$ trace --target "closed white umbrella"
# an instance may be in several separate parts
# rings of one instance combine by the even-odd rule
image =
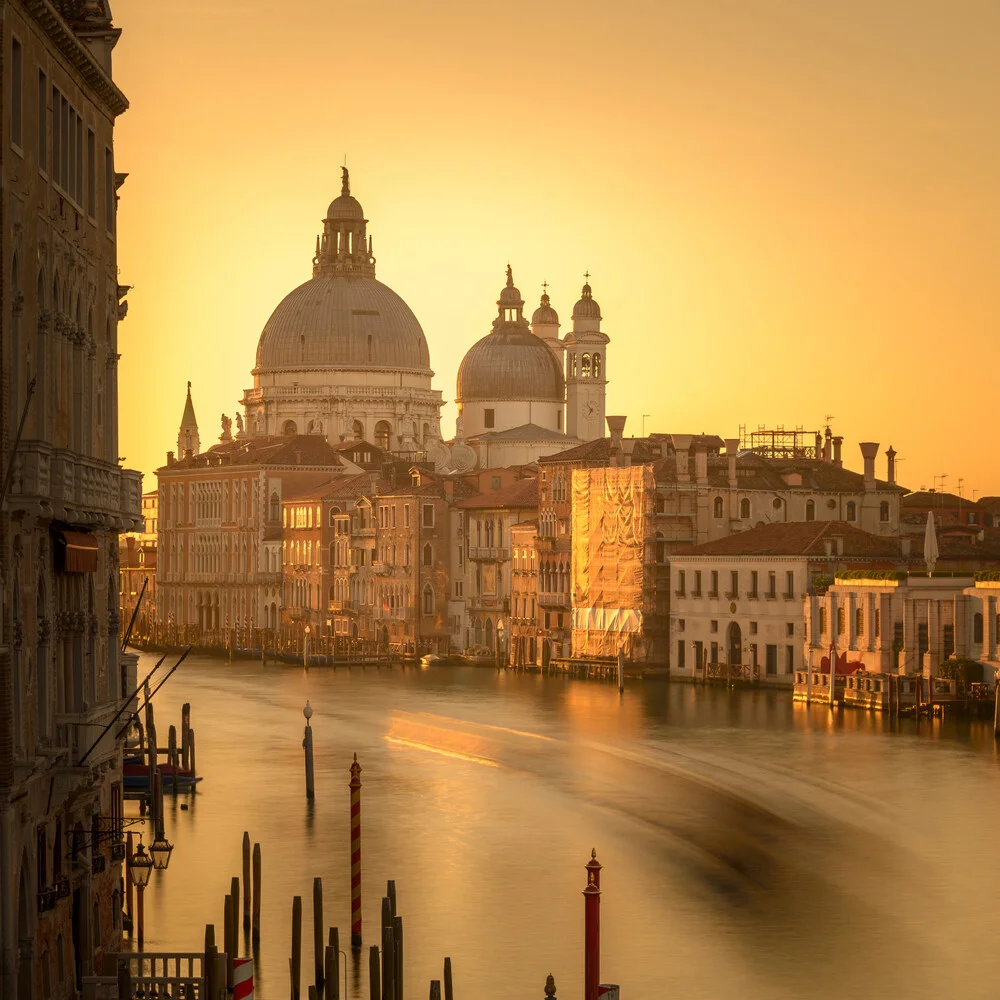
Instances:
[[[928,511],[928,517],[925,529],[924,550],[924,556],[927,567],[929,577],[933,574],[934,568],[939,555],[939,549],[936,534],[935,524],[932,512]]]

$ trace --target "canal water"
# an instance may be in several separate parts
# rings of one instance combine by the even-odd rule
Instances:
[[[864,713],[794,705],[786,693],[724,690],[658,682],[629,685],[622,696],[610,685],[466,667],[310,669],[190,656],[154,699],[157,731],[164,745],[169,724],[180,725],[181,703],[190,701],[201,783],[195,796],[165,796],[166,830],[175,847],[168,871],[155,873],[145,896],[146,950],[201,950],[206,921],[221,935],[224,897],[240,869],[243,830],[262,845],[262,937],[257,966],[257,1000],[287,998],[292,896],[303,896],[303,997],[312,978],[312,879],[323,876],[325,923],[338,926],[347,956],[347,997],[367,998],[368,945],[376,943],[386,878],[395,878],[405,937],[405,996],[422,998],[450,955],[458,1000],[541,1000],[548,972],[565,1000],[582,996],[584,867],[594,847],[602,865],[602,981],[621,984],[624,1000],[749,998],[992,997],[1000,980],[997,909],[1000,905],[1000,764],[989,724],[948,721],[894,723]],[[356,965],[350,955],[349,767],[355,751],[362,766],[364,948]],[[316,800],[305,799],[302,742],[306,698],[314,708]],[[141,655],[140,678],[155,661]]]

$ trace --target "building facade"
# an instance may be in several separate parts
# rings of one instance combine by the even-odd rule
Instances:
[[[119,466],[117,431],[118,324],[125,314],[125,287],[119,285],[116,236],[117,192],[125,176],[114,169],[114,125],[128,103],[112,79],[111,54],[119,34],[104,0],[84,3],[13,1],[3,7],[0,154],[2,216],[0,298],[3,373],[0,437],[4,470],[13,469],[0,520],[3,607],[0,637],[0,996],[14,1000],[57,1000],[78,996],[83,977],[98,969],[104,949],[119,950],[121,940],[122,752],[113,735],[96,740],[134,685],[134,660],[119,653],[118,533],[141,528],[141,475]]]

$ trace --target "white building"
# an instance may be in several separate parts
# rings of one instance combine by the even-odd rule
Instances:
[[[816,582],[846,568],[895,567],[903,557],[897,540],[872,535],[842,521],[776,523],[742,532],[671,555],[670,670],[673,677],[701,678],[704,670],[727,665],[767,683],[792,686],[796,669],[801,667],[803,645],[807,638],[803,597],[812,593]]]
[[[427,343],[422,328],[407,304],[393,291],[375,278],[375,259],[362,207],[350,193],[348,170],[343,168],[342,194],[329,205],[322,235],[317,239],[312,278],[289,293],[278,305],[259,336],[253,386],[244,393],[248,435],[320,434],[332,443],[360,438],[399,455],[426,456],[442,469],[448,463],[449,451],[441,445],[440,422],[441,393],[431,388],[432,373]]]

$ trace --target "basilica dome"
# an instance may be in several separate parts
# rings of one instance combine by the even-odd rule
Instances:
[[[361,204],[350,194],[348,173],[345,168],[341,194],[329,206],[322,236],[318,238],[313,263],[313,277],[284,296],[265,325],[259,339],[254,374],[293,369],[395,369],[431,374],[428,346],[419,322],[402,298],[375,278],[375,260]]]
[[[513,284],[511,271],[508,266],[507,283],[498,300],[499,316],[494,322],[492,332],[472,346],[461,363],[457,378],[457,399],[461,402],[476,400],[563,401],[564,387],[562,371],[551,350],[543,340],[533,334],[523,316],[523,302],[517,289]]]
[[[291,291],[277,306],[260,335],[256,358],[256,371],[295,368],[394,368],[430,371],[428,346],[419,322],[401,297],[385,285],[373,278],[320,274]]]

